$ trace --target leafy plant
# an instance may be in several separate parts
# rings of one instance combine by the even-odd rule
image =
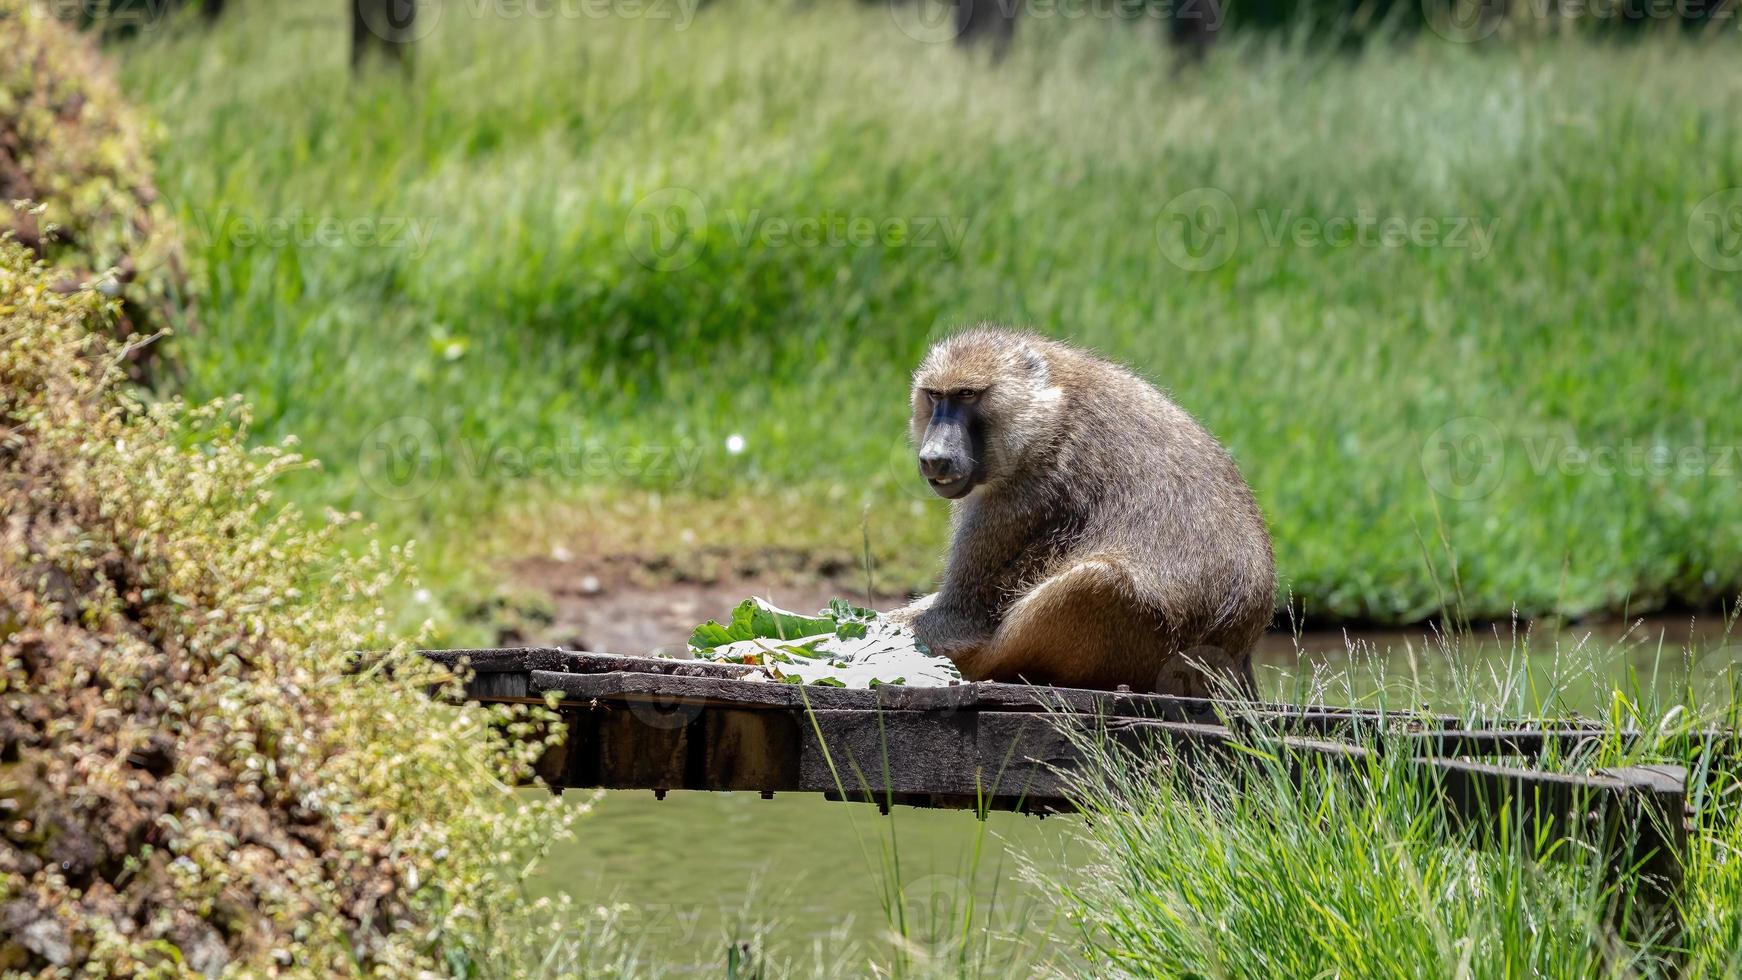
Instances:
[[[152,156],[156,137],[139,112],[122,98],[109,69],[92,42],[53,14],[53,5],[21,0],[0,0],[0,48],[8,52],[0,67],[0,227],[39,255],[53,271],[57,288],[69,289],[88,284],[119,300],[111,329],[113,336],[151,335],[190,323],[181,242],[173,216],[154,183]],[[156,339],[124,350],[130,373],[143,380],[159,362],[164,340]]]
[[[384,606],[410,557],[399,549],[340,550],[341,516],[316,528],[272,492],[281,475],[311,465],[283,447],[250,448],[247,407],[235,398],[193,407],[179,400],[142,402],[119,374],[126,348],[108,339],[115,307],[95,290],[61,291],[57,274],[14,241],[0,239],[0,817],[0,969],[83,975],[211,973],[338,975],[469,972],[497,928],[521,916],[520,883],[530,858],[563,834],[566,818],[553,802],[527,802],[511,793],[558,727],[543,709],[476,709],[429,697],[455,682],[391,632]],[[360,662],[354,650],[389,651]]]
[[[837,633],[842,627],[833,613],[811,617],[782,610],[763,600],[753,598],[745,600],[734,607],[728,624],[724,625],[711,620],[696,628],[688,644],[695,650],[713,650],[725,644],[753,639],[796,640],[828,633]]]
[[[750,598],[736,606],[726,626],[712,620],[697,627],[690,640],[691,651],[701,658],[759,666],[769,678],[790,683],[868,687],[907,683],[946,684],[960,681],[960,674],[948,660],[933,656],[912,632],[879,618],[878,613],[836,598],[815,617],[782,610],[759,598]]]

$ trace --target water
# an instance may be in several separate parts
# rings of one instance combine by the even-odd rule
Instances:
[[[896,807],[885,817],[872,805],[828,801],[818,796],[785,793],[766,800],[754,794],[672,792],[661,802],[650,792],[609,791],[578,824],[578,839],[551,857],[539,887],[568,893],[588,905],[618,905],[624,932],[642,943],[645,959],[679,973],[721,975],[731,943],[763,933],[776,956],[792,963],[782,974],[809,975],[815,961],[858,966],[848,972],[860,976],[867,961],[889,961],[899,930],[925,948],[949,948],[973,902],[971,933],[993,947],[994,963],[1015,956],[1019,961],[989,974],[1029,972],[1028,953],[1061,946],[1065,927],[1021,872],[1024,861],[1048,872],[1080,858],[1075,816],[1035,817],[993,812],[982,825],[972,813]],[[565,795],[580,802],[594,795],[572,789]]]
[[[863,965],[867,960],[889,961],[897,920],[922,947],[940,931],[957,933],[970,896],[975,903],[972,933],[1006,955],[1068,948],[1069,932],[1042,891],[1019,871],[1024,864],[1044,873],[1079,867],[1087,854],[1075,836],[1079,818],[992,814],[983,825],[971,813],[896,808],[885,818],[874,807],[794,794],[764,800],[753,794],[671,793],[661,802],[649,792],[606,792],[579,825],[579,839],[552,856],[539,887],[568,893],[586,905],[619,905],[626,933],[641,940],[647,960],[682,973],[722,975],[729,943],[756,934],[799,964],[784,972],[807,976],[821,969],[815,962]],[[1490,629],[1453,641],[1428,630],[1272,636],[1258,650],[1259,676],[1268,696],[1287,699],[1315,689],[1330,703],[1385,701],[1397,707],[1426,690],[1437,708],[1454,711],[1471,698],[1527,714],[1546,692],[1564,708],[1601,716],[1614,690],[1675,692],[1690,680],[1710,704],[1729,695],[1742,648],[1728,643],[1720,620],[1708,617],[1523,630]],[[991,975],[1032,973],[1026,960],[982,972]],[[577,802],[592,795],[570,790]]]
[[[1615,691],[1646,699],[1653,693],[1673,701],[1690,691],[1694,702],[1715,709],[1730,701],[1742,676],[1742,635],[1732,636],[1721,616],[1657,616],[1576,625],[1498,624],[1478,627],[1458,636],[1427,627],[1381,631],[1321,631],[1296,637],[1275,633],[1264,638],[1255,654],[1256,672],[1265,695],[1279,700],[1395,707],[1414,705],[1454,713],[1474,707],[1487,716],[1602,715],[1608,711]]]

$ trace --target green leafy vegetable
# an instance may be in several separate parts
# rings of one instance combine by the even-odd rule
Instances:
[[[696,628],[690,639],[691,652],[698,658],[762,668],[758,676],[780,682],[856,687],[890,684],[944,685],[961,681],[960,674],[948,660],[932,656],[911,630],[893,623],[871,610],[837,599],[813,617],[784,610],[756,597],[737,604],[726,623],[710,621]]]
[[[690,638],[689,645],[696,650],[710,650],[729,643],[753,639],[795,640],[833,633],[844,636],[864,636],[864,624],[876,613],[841,604],[855,614],[862,614],[865,618],[854,622],[860,632],[853,634],[840,634],[836,615],[809,617],[781,610],[763,601],[753,598],[742,602],[733,609],[729,624],[725,625],[711,620],[697,627]]]

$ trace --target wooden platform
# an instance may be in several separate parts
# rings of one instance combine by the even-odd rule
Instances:
[[[1162,750],[1185,762],[1256,743],[1296,764],[1352,765],[1371,752],[1401,752],[1433,772],[1440,802],[1455,820],[1484,834],[1509,810],[1508,822],[1598,844],[1613,853],[1618,867],[1644,866],[1664,887],[1675,887],[1686,845],[1687,772],[1678,766],[1637,767],[1571,775],[1542,771],[1533,764],[1551,746],[1570,751],[1595,738],[1637,738],[1587,725],[1544,727],[1523,723],[1468,727],[1451,717],[1224,703],[1191,698],[984,683],[935,688],[893,686],[856,690],[744,680],[751,668],[692,661],[608,656],[541,648],[428,651],[433,660],[470,669],[467,696],[485,702],[540,702],[553,691],[570,732],[566,744],[542,761],[539,773],[550,786],[626,789],[813,793],[880,804],[1047,813],[1072,810],[1069,780],[1085,774],[1070,729]],[[1733,751],[1733,733],[1699,733],[1709,743]]]

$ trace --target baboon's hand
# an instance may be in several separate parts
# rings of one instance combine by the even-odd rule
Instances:
[[[939,600],[941,595],[934,592],[906,606],[883,614],[888,621],[898,626],[913,630],[918,640],[926,646],[933,655],[943,656],[958,662],[983,648],[991,635],[991,630]]]
[[[932,602],[914,619],[913,628],[918,639],[935,655],[943,656],[955,662],[960,667],[986,647],[992,635],[991,628],[943,603]]]
[[[937,593],[932,593],[914,601],[908,605],[882,614],[883,618],[896,626],[908,629],[913,629],[916,621],[921,614],[931,607],[937,598]]]

